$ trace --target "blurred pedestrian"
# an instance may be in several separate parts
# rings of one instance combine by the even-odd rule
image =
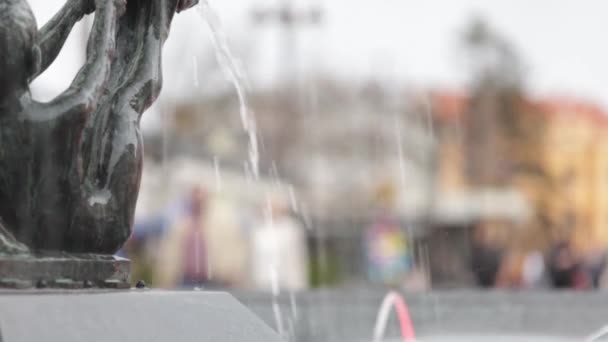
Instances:
[[[485,224],[480,223],[474,227],[471,255],[471,269],[475,277],[477,285],[486,288],[496,286],[497,277],[503,261],[503,253],[501,249],[489,239],[488,228]]]
[[[205,225],[204,221],[207,207],[207,195],[200,187],[194,187],[189,194],[187,208],[183,217],[177,220],[166,236],[161,246],[157,279],[158,284],[162,287],[171,287],[182,286],[186,287],[208,285],[207,262],[207,241]]]
[[[577,289],[585,289],[591,287],[591,280],[585,271],[581,262],[576,256],[569,241],[562,241],[555,244],[552,248],[549,254],[548,267],[550,277],[553,287],[560,289],[568,288]]]
[[[276,290],[280,288],[295,290],[307,289],[309,283],[308,274],[308,252],[305,231],[300,223],[290,216],[288,207],[284,201],[274,198],[269,204],[263,219],[258,227],[253,229],[251,237],[251,274],[254,286],[258,289],[265,290]]]
[[[368,264],[368,275],[372,281],[390,285],[400,285],[406,278],[412,267],[412,260],[408,240],[406,234],[402,229],[398,219],[388,214],[378,216],[368,228],[366,234],[366,245]]]
[[[544,257],[542,253],[537,250],[533,250],[525,255],[523,262],[522,273],[522,287],[529,289],[533,289],[542,287],[547,285],[546,282],[546,269]]]
[[[186,225],[186,232],[184,235],[182,243],[183,249],[183,271],[181,285],[186,286],[196,286],[204,283],[208,280],[207,275],[207,263],[206,238],[204,228],[203,215],[206,208],[206,196],[200,188],[194,188],[191,194],[189,219]]]
[[[608,255],[606,249],[603,247],[597,247],[588,252],[584,259],[583,266],[588,275],[590,279],[591,285],[594,289],[600,288],[602,278],[603,278],[605,268],[607,267],[608,261]]]
[[[541,252],[534,250],[529,252],[513,249],[503,255],[499,271],[496,277],[495,286],[500,288],[521,289],[531,289],[538,288],[544,285],[545,273],[545,265],[544,258]]]
[[[395,209],[397,198],[397,190],[393,182],[385,180],[378,184],[374,196],[377,213],[365,233],[365,250],[367,258],[367,270],[369,279],[373,282],[395,286],[402,286],[413,268],[411,245],[407,235],[403,228]]]

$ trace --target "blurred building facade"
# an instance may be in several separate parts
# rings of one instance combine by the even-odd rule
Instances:
[[[176,176],[176,182],[201,177],[208,188],[236,194],[244,188],[229,175],[241,175],[252,202],[262,205],[270,190],[283,194],[293,213],[306,229],[311,284],[318,285],[340,282],[353,283],[365,281],[366,267],[364,248],[365,231],[380,213],[391,213],[410,242],[413,264],[428,270],[425,277],[435,285],[456,286],[471,284],[470,258],[474,227],[483,226],[489,239],[503,248],[524,253],[537,250],[547,252],[558,241],[571,240],[581,253],[608,245],[608,170],[608,121],[601,108],[582,101],[564,98],[531,99],[523,93],[490,86],[480,88],[472,93],[437,90],[426,92],[388,90],[373,82],[356,86],[330,81],[318,81],[316,100],[304,105],[286,89],[253,94],[251,104],[257,118],[261,179],[253,180],[249,163],[249,139],[241,124],[236,100],[229,96],[218,96],[180,105],[168,119],[164,138],[148,137],[148,154],[154,159],[198,160],[206,171],[197,173],[181,163],[166,162],[164,167],[181,169],[165,172],[176,175],[191,170],[188,177]]]
[[[601,108],[583,101],[565,98],[532,99],[517,95],[505,98],[503,94],[483,94],[472,97],[456,93],[438,92],[433,95],[435,115],[440,131],[438,185],[445,192],[466,190],[470,191],[484,187],[515,190],[524,196],[530,207],[531,216],[516,226],[512,224],[506,228],[501,225],[495,229],[496,238],[519,248],[547,250],[551,244],[564,240],[571,240],[581,252],[592,248],[605,247],[608,243],[608,209],[607,198],[608,166],[606,153],[608,118]]]

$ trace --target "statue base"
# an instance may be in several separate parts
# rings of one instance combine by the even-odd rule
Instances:
[[[0,255],[0,288],[17,289],[42,288],[59,288],[70,289],[93,288],[107,288],[122,289],[129,288],[130,260],[109,255],[73,254],[55,252],[57,253],[39,253],[35,255]]]

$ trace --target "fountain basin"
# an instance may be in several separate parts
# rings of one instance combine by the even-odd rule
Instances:
[[[608,324],[608,292],[538,291],[521,292],[466,290],[447,290],[422,293],[408,293],[404,295],[410,311],[417,338],[422,341],[581,341]],[[270,294],[247,292],[233,292],[235,296],[272,327],[277,328],[276,318],[271,303],[276,302],[281,311],[283,323],[292,319],[298,341],[313,342],[372,341],[377,312],[388,289],[350,288],[345,289],[307,291],[293,294],[294,300],[287,291],[275,298]],[[399,323],[395,314],[390,314],[385,337],[385,341],[401,341]],[[293,305],[298,315],[293,315]]]
[[[226,293],[196,291],[176,292],[141,290],[119,291],[44,291],[0,292],[0,341],[40,342],[38,341],[87,342],[177,341],[184,342],[217,341],[230,342],[280,342],[281,340],[273,330],[252,314],[239,302]]]

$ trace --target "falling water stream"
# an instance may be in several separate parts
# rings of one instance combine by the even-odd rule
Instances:
[[[210,29],[211,34],[211,38],[215,48],[217,61],[225,75],[230,80],[234,87],[238,96],[240,107],[240,115],[243,127],[247,133],[249,138],[249,162],[251,171],[256,179],[259,177],[259,154],[256,123],[254,113],[251,111],[246,89],[248,82],[240,64],[234,56],[230,47],[226,33],[222,26],[221,21],[215,10],[211,6],[208,0],[202,0],[197,9],[199,14]]]
[[[250,172],[255,180],[259,179],[259,153],[255,119],[254,114],[251,110],[246,90],[248,83],[240,64],[233,54],[228,43],[228,39],[217,12],[212,8],[208,0],[201,0],[198,10],[199,14],[208,26],[211,33],[211,38],[215,48],[217,61],[225,75],[230,81],[234,87],[238,97],[241,122],[249,138],[249,160],[245,167],[246,173]],[[381,341],[384,335],[389,312],[394,307],[399,317],[403,341],[414,341],[414,331],[406,304],[401,296],[395,292],[391,292],[386,297],[380,309],[374,332],[374,342]],[[273,300],[272,304],[278,331],[285,338],[285,329],[281,309],[278,302],[279,290],[277,281],[273,281]],[[214,162],[218,191],[221,186],[221,179],[219,173],[219,161],[215,157]],[[291,294],[290,299],[293,319],[297,321],[297,307],[295,303],[295,296]],[[289,191],[290,200],[293,210],[297,208],[294,190],[290,186]],[[426,129],[430,137],[433,138],[433,130],[429,113],[425,113],[427,117],[426,123],[430,123]],[[398,133],[399,156],[403,158],[401,132]],[[402,164],[402,173],[405,178],[405,171]],[[195,79],[196,87],[200,81]],[[278,179],[278,172],[275,168],[276,175]]]
[[[216,56],[217,61],[226,77],[230,80],[236,91],[239,102],[239,111],[242,124],[249,137],[249,161],[245,165],[245,175],[249,180],[252,175],[254,180],[259,180],[259,150],[257,136],[257,128],[254,113],[251,111],[247,91],[248,82],[240,64],[231,51],[226,33],[222,26],[221,21],[216,10],[214,10],[208,0],[201,0],[198,10],[199,15],[209,27],[211,34],[211,38],[215,48]],[[271,277],[273,286],[272,291],[273,296],[272,305],[276,325],[279,335],[286,337],[286,330],[292,331],[293,327],[285,327],[282,311],[278,299],[280,292],[276,270],[274,266],[269,264],[269,270],[272,274]],[[216,157],[214,161],[217,188],[221,190],[221,177],[220,172],[219,161]],[[268,205],[270,205],[270,198],[268,193],[267,196]],[[272,221],[269,211],[266,217]],[[278,179],[278,171],[275,167],[275,174]],[[198,83],[197,79],[194,83]]]
[[[244,129],[247,133],[249,140],[248,160],[244,168],[246,178],[250,181],[259,180],[259,152],[256,123],[254,114],[250,107],[247,91],[248,83],[240,64],[233,54],[228,43],[228,39],[219,17],[208,0],[201,0],[197,10],[200,16],[210,29],[211,37],[215,49],[217,62],[225,75],[232,84],[238,97],[240,118]],[[372,338],[373,342],[381,342],[385,337],[390,312],[394,309],[398,317],[402,341],[411,342],[416,340],[414,329],[406,302],[402,296],[396,292],[389,292],[380,306]],[[289,293],[290,314],[285,315],[279,302],[280,291],[277,270],[273,265],[268,265],[272,280],[272,309],[277,330],[282,337],[288,340],[296,340],[296,335],[294,329],[298,319],[298,312],[295,293]],[[404,142],[404,133],[401,129],[401,119],[395,114],[396,142],[398,149],[399,165],[401,176],[401,185],[404,186],[408,177],[406,171],[403,146]],[[425,108],[421,113],[422,119],[420,123],[431,142],[435,139],[431,113],[430,103],[425,102]],[[306,220],[308,215],[306,206],[297,202],[294,188],[290,186],[287,191],[292,209],[297,212],[301,211],[302,217]],[[219,159],[214,157],[214,165],[217,191],[222,189]],[[596,333],[587,337],[586,341],[595,341],[607,333],[608,329],[604,328]],[[319,260],[325,260],[325,249],[319,248]],[[276,179],[280,179],[276,165],[272,170]],[[193,60],[196,75],[198,75],[196,60]],[[199,87],[199,79],[195,78],[195,86]],[[267,219],[272,220],[272,216],[267,212]],[[270,207],[270,198],[267,193],[267,202]],[[307,228],[311,228],[311,223],[305,222]],[[323,302],[330,299],[324,297]]]

